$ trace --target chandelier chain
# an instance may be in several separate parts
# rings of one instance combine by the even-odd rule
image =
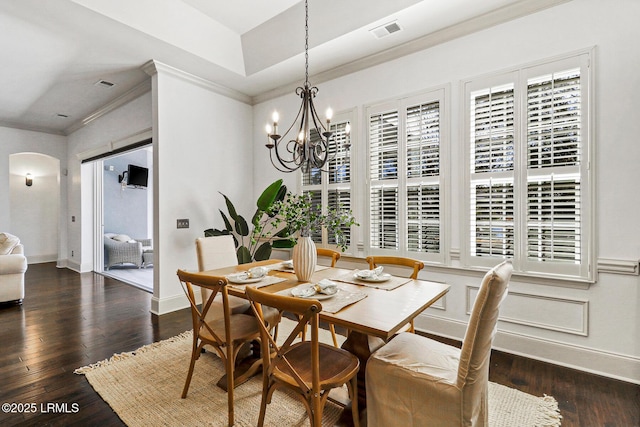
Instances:
[[[309,33],[308,18],[308,0],[305,0],[305,86],[308,87],[309,85],[309,77],[308,44]]]

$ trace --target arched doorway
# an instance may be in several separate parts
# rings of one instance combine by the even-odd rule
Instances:
[[[24,152],[9,155],[10,185],[10,221],[12,234],[18,236],[24,246],[26,255],[30,264],[57,261],[59,248],[60,184],[60,160],[50,156],[38,153]]]

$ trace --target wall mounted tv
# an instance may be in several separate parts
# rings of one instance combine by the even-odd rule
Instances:
[[[127,184],[131,186],[142,187],[147,187],[148,183],[148,168],[135,165],[129,163],[127,174]]]

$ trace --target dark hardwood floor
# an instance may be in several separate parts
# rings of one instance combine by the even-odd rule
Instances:
[[[143,345],[170,337],[191,328],[190,313],[186,310],[157,317],[149,313],[151,294],[120,282],[92,273],[79,274],[66,269],[57,269],[53,263],[30,265],[26,275],[26,298],[21,306],[9,304],[0,305],[0,403],[27,404],[34,412],[0,412],[0,426],[119,426],[124,425],[111,409],[94,391],[84,377],[73,373],[76,368],[110,357],[114,353],[131,351]],[[640,386],[580,372],[496,351],[492,355],[490,380],[539,396],[550,394],[558,400],[563,418],[562,426],[640,426]]]

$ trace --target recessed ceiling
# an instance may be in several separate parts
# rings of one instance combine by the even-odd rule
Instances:
[[[292,84],[298,84],[303,76],[304,54],[304,3],[296,0],[132,0],[21,0],[0,2],[0,26],[3,30],[0,46],[4,66],[0,68],[0,125],[63,134],[68,133],[101,108],[127,94],[148,90],[148,76],[140,67],[153,59],[255,99]],[[458,26],[476,30],[560,4],[570,0],[343,0],[309,0],[310,75],[320,75],[376,55],[382,60],[392,58],[394,49],[400,46],[402,54],[406,54],[408,45],[420,49],[420,41],[447,28]],[[377,39],[371,35],[370,30],[395,21],[402,30]],[[97,81],[114,83],[110,87]]]

